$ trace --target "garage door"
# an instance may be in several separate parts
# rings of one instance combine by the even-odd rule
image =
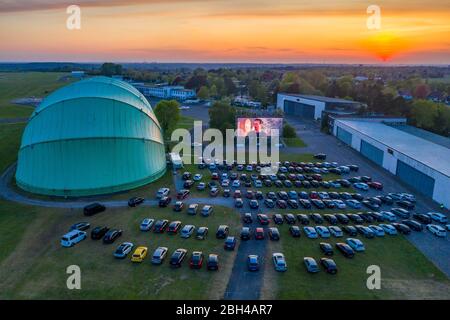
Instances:
[[[400,179],[421,193],[430,197],[432,197],[434,189],[435,180],[427,175],[421,172],[409,165],[399,160],[398,159],[397,166],[397,170],[396,174]]]
[[[292,101],[289,101],[285,100],[284,103],[284,112],[289,115],[292,115],[297,116],[304,119],[314,119],[315,108],[314,106],[301,103]]]
[[[381,166],[383,165],[383,160],[384,154],[383,150],[382,150],[363,140],[361,140],[361,145],[360,152],[366,157],[377,164]]]
[[[348,145],[351,145],[352,141],[352,134],[344,129],[340,128],[342,127],[337,127],[337,138],[342,141]]]

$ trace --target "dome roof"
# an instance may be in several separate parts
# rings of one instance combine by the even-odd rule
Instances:
[[[147,183],[165,172],[165,161],[164,144],[160,126],[149,103],[141,93],[129,84],[119,80],[105,77],[95,77],[71,84],[56,91],[44,99],[32,115],[23,133],[16,176],[19,185],[25,189],[39,193],[62,195],[78,195],[108,193],[127,189]]]

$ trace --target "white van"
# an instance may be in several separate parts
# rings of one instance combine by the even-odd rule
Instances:
[[[64,247],[71,247],[85,239],[86,239],[86,232],[78,230],[73,230],[71,231],[63,236],[62,235],[61,241],[61,245]]]

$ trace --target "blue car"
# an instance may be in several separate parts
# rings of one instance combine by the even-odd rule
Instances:
[[[247,266],[249,271],[258,271],[260,266],[259,261],[259,256],[257,255],[248,255],[247,262]]]
[[[120,259],[124,259],[130,253],[134,246],[133,243],[129,242],[125,242],[121,244],[117,247],[117,248],[113,255],[114,255],[115,258]]]
[[[309,273],[316,273],[320,271],[320,270],[317,263],[314,258],[310,257],[304,257],[304,263],[306,268]]]
[[[230,236],[226,238],[224,245],[224,249],[227,250],[234,250],[237,242],[235,237],[234,236]]]

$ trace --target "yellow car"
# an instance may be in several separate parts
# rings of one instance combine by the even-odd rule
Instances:
[[[148,248],[146,247],[140,246],[136,248],[136,249],[132,255],[131,260],[133,262],[142,262],[145,258],[147,256]]]

